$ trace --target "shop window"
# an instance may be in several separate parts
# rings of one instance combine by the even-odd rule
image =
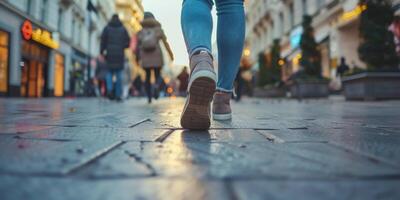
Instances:
[[[62,54],[57,53],[55,56],[55,63],[54,82],[54,96],[59,97],[63,96],[64,92],[64,56],[60,55]]]
[[[43,0],[41,4],[41,9],[40,7],[41,13],[41,21],[44,22],[46,21],[48,16],[47,17],[48,13],[47,7],[48,5],[48,0]]]
[[[9,36],[7,32],[1,31],[0,32],[0,93],[7,93],[8,87],[8,70],[9,48]]]

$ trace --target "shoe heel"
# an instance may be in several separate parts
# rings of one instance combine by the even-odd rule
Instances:
[[[182,115],[181,122],[182,127],[188,129],[195,129],[204,130],[210,128],[210,105],[215,91],[216,85],[215,81],[213,79],[206,77],[202,77],[194,80],[189,89],[189,96]]]

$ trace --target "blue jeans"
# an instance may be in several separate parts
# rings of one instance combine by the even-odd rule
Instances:
[[[238,70],[243,49],[245,30],[245,17],[243,4],[243,0],[215,0],[218,18],[217,31],[218,61],[218,75],[217,90],[228,92],[233,92],[233,83]],[[182,29],[189,55],[189,56],[200,50],[205,50],[211,53],[211,37],[213,25],[212,21],[211,10],[213,6],[213,0],[184,0],[181,16],[181,23]]]
[[[108,94],[112,94],[113,90],[113,77],[114,73],[116,77],[115,90],[115,97],[117,98],[121,98],[122,96],[122,74],[123,70],[121,69],[116,70],[114,69],[110,69],[106,75],[106,82],[107,92]]]

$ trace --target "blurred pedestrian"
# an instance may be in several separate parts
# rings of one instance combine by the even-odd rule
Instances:
[[[123,91],[122,94],[122,99],[126,99],[130,97],[129,91],[131,87],[132,83],[131,76],[131,67],[128,59],[125,59],[124,70],[123,68],[122,79]]]
[[[337,74],[339,77],[343,77],[346,72],[350,70],[349,66],[346,63],[346,59],[343,57],[341,57],[340,65],[338,66],[337,70]]]
[[[159,96],[161,81],[162,81],[161,74],[161,69],[164,64],[162,50],[161,52],[160,41],[162,41],[168,52],[171,58],[173,59],[173,55],[163,30],[160,23],[156,20],[153,14],[149,12],[144,12],[144,18],[141,24],[143,28],[137,35],[137,43],[136,57],[138,61],[145,71],[146,72],[145,87],[149,103],[151,103],[153,96],[156,100]],[[151,82],[151,71],[154,71],[155,77],[155,82],[154,91],[152,91]]]
[[[97,96],[105,96],[106,94],[106,76],[108,72],[107,66],[102,56],[98,56],[100,57],[96,58],[96,64],[95,75],[97,90],[96,88],[97,93],[96,91]]]
[[[400,56],[400,16],[395,16],[392,24],[389,26],[389,30],[393,33],[395,46],[396,46],[396,51],[399,56]]]
[[[142,79],[140,75],[139,75],[134,79],[133,84],[134,92],[133,92],[135,96],[143,96],[143,84]]]
[[[129,47],[130,43],[130,38],[127,31],[121,22],[117,14],[114,14],[108,24],[104,29],[101,36],[100,54],[105,57],[106,62],[108,70],[106,77],[107,92],[107,96],[111,99],[115,98],[119,101],[123,100],[122,99],[122,74],[124,67],[124,61],[125,59],[124,50]],[[115,87],[113,87],[113,78],[114,74],[116,78]],[[112,92],[115,90],[115,93]]]
[[[188,85],[189,75],[187,67],[185,66],[182,70],[180,74],[179,74],[177,78],[179,81],[179,96],[186,96],[187,89]]]
[[[188,97],[181,118],[181,124],[183,128],[192,129],[208,129],[210,126],[210,104],[213,99],[213,118],[216,120],[231,120],[231,114],[230,101],[233,90],[233,83],[238,70],[243,49],[245,30],[245,17],[244,13],[243,0],[215,0],[218,18],[217,33],[218,57],[218,81],[214,71],[213,60],[211,53],[211,46],[212,22],[211,10],[213,6],[213,0],[184,0],[182,9],[181,22],[184,37],[186,42],[190,60],[190,69],[191,73],[188,86]]]
[[[234,97],[237,102],[239,102],[241,100],[244,83],[244,80],[242,76],[242,71],[243,71],[242,67],[240,67],[236,76],[235,81],[236,85],[235,83],[236,89],[236,95]]]

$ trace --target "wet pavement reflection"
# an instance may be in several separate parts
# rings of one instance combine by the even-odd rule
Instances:
[[[234,117],[232,121],[222,122],[213,121],[209,131],[196,131],[182,130],[178,124],[184,100],[180,98],[160,100],[149,106],[144,99],[132,99],[120,104],[101,99],[0,99],[0,191],[3,199],[21,199],[21,195],[39,199],[68,199],[80,197],[87,199],[235,199],[261,199],[271,195],[277,198],[297,197],[308,200],[318,193],[320,198],[329,198],[334,192],[336,197],[346,198],[349,193],[356,191],[359,197],[369,194],[366,199],[394,198],[400,196],[400,139],[399,124],[400,102],[365,102],[357,103],[334,99],[308,101],[249,99],[233,103]],[[299,191],[296,195],[288,191]],[[64,196],[56,195],[62,192]]]

